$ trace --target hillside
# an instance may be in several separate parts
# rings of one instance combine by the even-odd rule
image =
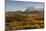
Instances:
[[[7,12],[6,15],[6,28],[13,30],[16,29],[14,30],[23,29],[39,29],[44,28],[44,17],[41,13],[41,15],[36,13],[37,14],[21,14],[20,12],[20,14],[13,12],[15,13],[11,12]]]

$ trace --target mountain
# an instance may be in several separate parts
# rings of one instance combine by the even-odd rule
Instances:
[[[23,13],[31,14],[34,13],[32,14],[37,13],[43,14],[44,12],[43,8],[35,9],[34,8],[32,9],[27,8]]]

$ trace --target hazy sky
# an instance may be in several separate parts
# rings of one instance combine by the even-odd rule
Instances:
[[[34,7],[39,8],[37,7],[43,8],[43,2],[30,2],[18,1],[6,0],[5,4],[6,2],[6,11],[15,11],[20,10],[24,11],[26,8],[30,7]]]

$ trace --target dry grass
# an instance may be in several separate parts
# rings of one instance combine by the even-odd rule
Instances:
[[[44,19],[43,15],[33,14],[6,14],[6,21],[8,24],[8,25],[6,24],[7,27],[6,28],[8,27],[8,29],[14,29],[16,30],[21,29],[36,29],[40,28],[38,29],[42,28],[40,29],[44,28],[44,21],[43,17]],[[40,18],[40,16],[41,16],[41,17]],[[11,24],[9,24],[9,23],[10,23]]]

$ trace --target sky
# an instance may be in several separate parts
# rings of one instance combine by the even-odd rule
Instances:
[[[5,0],[6,11],[15,11],[22,10],[23,11],[29,7],[41,8],[43,8],[43,4],[45,3],[41,2],[31,2],[21,1],[9,0]]]

